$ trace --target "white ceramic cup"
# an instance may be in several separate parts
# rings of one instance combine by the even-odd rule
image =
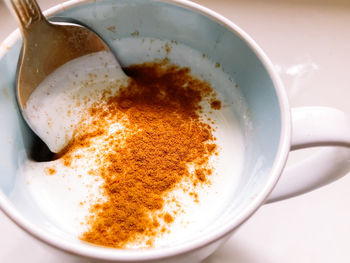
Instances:
[[[20,227],[36,238],[53,247],[73,255],[99,261],[128,262],[199,262],[215,251],[242,224],[263,204],[287,198],[307,192],[335,180],[350,170],[350,119],[342,112],[335,109],[320,107],[313,107],[290,109],[284,88],[271,62],[255,42],[235,24],[216,13],[206,8],[188,1],[148,0],[123,0],[83,1],[74,0],[55,6],[45,13],[49,16],[55,15],[74,18],[89,26],[104,37],[121,59],[121,65],[128,62],[122,57],[123,51],[113,45],[113,40],[117,38],[130,37],[131,33],[138,32],[138,37],[152,37],[177,41],[203,52],[214,61],[219,61],[226,73],[234,78],[249,108],[252,118],[251,131],[246,133],[246,155],[244,169],[237,191],[233,195],[232,201],[219,218],[195,237],[184,240],[183,244],[159,249],[141,250],[122,250],[99,247],[65,238],[51,231],[51,225],[43,220],[39,212],[29,205],[13,200],[11,193],[16,184],[16,172],[32,143],[32,134],[24,124],[16,105],[14,84],[17,60],[21,45],[18,30],[9,36],[0,47],[0,88],[4,90],[0,95],[0,158],[5,165],[0,166],[0,209]],[[290,151],[314,146],[331,146],[308,158],[283,171]],[[111,26],[115,26],[115,32],[108,30]]]

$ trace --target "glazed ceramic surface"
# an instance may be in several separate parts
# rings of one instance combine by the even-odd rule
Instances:
[[[223,90],[220,85],[214,89],[228,99],[236,88],[240,91],[242,98],[227,102],[238,118],[244,135],[245,159],[244,167],[237,187],[232,186],[231,200],[219,200],[226,203],[220,215],[199,233],[185,238],[182,243],[167,247],[148,250],[121,250],[92,246],[83,242],[63,231],[42,212],[25,189],[25,184],[16,172],[23,164],[28,157],[33,143],[33,138],[18,112],[14,89],[16,66],[22,42],[14,37],[0,59],[1,89],[9,95],[1,97],[1,121],[7,129],[1,129],[0,139],[1,158],[7,165],[0,168],[1,175],[0,186],[3,193],[3,209],[11,218],[35,237],[53,246],[78,255],[99,259],[121,262],[134,261],[180,262],[180,258],[194,262],[205,258],[217,247],[217,241],[229,234],[242,223],[262,204],[276,182],[284,166],[289,149],[291,128],[289,108],[285,92],[270,62],[256,44],[242,31],[235,25],[206,9],[188,2],[129,0],[106,0],[102,1],[82,2],[77,1],[69,3],[64,8],[58,7],[53,17],[74,18],[96,31],[116,53],[121,66],[137,62],[137,57],[132,57],[138,53],[128,49],[137,49],[137,46],[116,46],[114,40],[132,37],[147,37],[163,39],[186,45],[204,54],[213,61],[219,62],[224,71],[233,79],[238,86],[232,85],[231,89]],[[244,101],[248,108],[239,105],[239,100]]]
[[[8,132],[7,134],[4,134],[4,136],[12,136],[12,134],[16,134],[17,131],[18,133],[18,123],[21,123],[21,121],[18,121],[16,116],[17,116],[15,105],[13,103],[13,97],[10,92],[6,91],[7,90],[2,90],[5,98],[7,96],[8,99],[2,103],[3,107],[8,107],[13,110],[11,111],[7,114],[2,116],[7,123],[9,123],[9,127]],[[308,63],[303,63],[303,61],[301,61],[301,67],[300,65],[296,67],[295,66],[294,72],[292,69],[285,69],[279,64],[277,68],[281,72],[282,76],[285,74],[293,76],[293,71],[294,75],[298,75],[301,80],[307,75],[310,74],[309,72],[317,71],[317,67],[319,67],[320,66],[315,63],[314,64],[316,65],[306,65],[306,70],[305,67],[303,72],[303,64],[307,64]],[[235,253],[235,255],[228,252],[226,252],[232,249],[225,250],[225,246],[222,250],[217,253],[217,256],[214,255],[211,259],[208,259],[208,262],[233,262],[230,260],[235,258],[239,260],[239,254]],[[23,148],[22,143],[21,141],[15,143],[15,147],[12,148],[3,155],[5,161],[7,157],[7,159],[10,163],[14,164],[13,160],[17,158],[17,150]],[[16,62],[11,59],[7,59],[6,66],[3,66],[2,70],[8,74],[7,76],[9,76],[13,75]],[[1,182],[4,187],[5,193],[10,191],[7,189],[11,189],[11,184],[13,184],[13,182],[14,178],[2,178],[3,181]],[[247,256],[245,260],[244,258],[245,253],[244,252],[242,256],[245,263],[246,262],[259,262],[258,257],[252,256],[251,257]],[[17,45],[14,49],[9,52],[14,52],[9,56],[15,56],[17,55],[19,46]],[[241,9],[239,10],[249,10],[249,5],[245,6],[242,4],[240,5]],[[11,85],[11,79],[7,79],[9,80],[4,80],[7,81],[1,84],[3,85]],[[293,85],[293,88],[299,88],[300,90],[300,85],[303,85],[298,83]],[[11,165],[6,169],[16,169],[16,165]],[[226,248],[233,242],[235,245],[235,240],[238,240],[234,238],[232,240],[226,247]],[[263,241],[258,249],[258,251],[262,251],[260,247],[264,247]],[[87,17],[82,17],[82,19],[85,19],[85,22],[89,22]],[[247,96],[245,97],[249,98],[249,88],[247,88]],[[267,166],[267,170],[270,165],[271,167],[271,161],[270,163],[266,162]],[[240,82],[239,82],[237,78],[235,78],[238,83],[246,83],[244,81]],[[270,206],[266,208],[263,209],[271,210]],[[130,30],[134,30],[134,29],[131,24],[130,26],[131,26]],[[249,235],[253,237],[252,241],[257,239],[254,239],[254,235]],[[243,86],[250,86],[247,84],[243,84]],[[278,253],[276,253],[272,255],[281,255]],[[272,155],[276,154],[272,150]],[[223,261],[219,261],[221,257],[222,259],[223,257]],[[337,104],[331,106],[338,106],[338,101]],[[124,33],[128,34],[129,30]],[[142,34],[142,30],[138,31]],[[110,31],[105,33],[110,34]],[[11,104],[10,108],[8,104],[9,103]],[[259,227],[264,228],[264,225]],[[214,41],[215,37],[216,36],[211,40]],[[264,10],[267,11],[271,9],[269,9]],[[265,40],[270,43],[269,40]],[[226,62],[230,64],[230,61]],[[234,74],[234,71],[230,73]],[[24,138],[27,138],[25,134]],[[267,238],[270,235],[266,235]],[[43,252],[44,255],[47,252]],[[40,253],[38,254],[39,256],[37,257],[40,257]],[[182,38],[181,34],[179,37]],[[244,262],[242,261],[236,261],[239,262]],[[272,49],[270,50],[276,50],[274,49],[270,48]],[[251,80],[248,80],[248,84],[249,82]],[[130,32],[134,32],[135,31],[130,31]],[[257,32],[258,36],[260,35]],[[249,60],[246,62],[249,63]],[[108,13],[108,9],[106,12]],[[340,88],[342,87],[340,84]],[[254,254],[254,250],[252,253]],[[249,25],[248,21],[247,24]],[[246,7],[246,9],[243,8]],[[267,23],[266,20],[265,23]],[[217,32],[220,33],[220,31]],[[255,124],[258,125],[258,123]],[[272,233],[274,233],[273,230]],[[280,256],[283,257],[283,255]],[[225,3],[227,2],[222,2]],[[273,103],[272,106],[273,108]],[[10,128],[13,127],[12,129]],[[264,222],[267,223],[269,222]]]

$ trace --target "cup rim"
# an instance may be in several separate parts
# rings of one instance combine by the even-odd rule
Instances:
[[[54,236],[48,235],[46,231],[37,227],[23,217],[10,202],[3,192],[0,190],[0,208],[15,224],[35,238],[51,246],[59,249],[71,254],[97,259],[122,261],[126,262],[135,261],[150,261],[158,259],[162,259],[187,253],[206,246],[219,240],[231,233],[248,219],[265,201],[276,185],[286,163],[290,148],[291,136],[291,117],[288,99],[281,80],[274,68],[273,64],[264,52],[252,38],[233,22],[212,10],[203,6],[187,0],[153,0],[156,2],[167,3],[182,7],[201,14],[218,23],[237,35],[247,44],[263,64],[269,75],[274,85],[278,100],[281,113],[281,131],[280,140],[276,157],[272,166],[270,174],[260,192],[239,212],[234,221],[224,226],[220,226],[216,231],[203,237],[172,247],[168,247],[159,249],[141,250],[124,250],[95,246],[84,242],[80,243],[68,243],[62,239]],[[102,0],[69,0],[69,1],[56,5],[43,12],[45,15],[49,16],[61,11],[89,2],[104,1]],[[4,56],[9,49],[20,37],[19,29],[15,29],[0,45],[0,59]]]

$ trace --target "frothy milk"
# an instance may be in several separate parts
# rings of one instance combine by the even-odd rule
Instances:
[[[33,129],[38,135],[48,146],[52,152],[58,152],[64,148],[73,136],[74,129],[81,119],[81,115],[84,109],[99,99],[99,92],[118,80],[121,84],[126,83],[128,79],[115,60],[113,55],[103,50],[102,52],[94,53],[69,62],[59,68],[42,82],[34,91],[29,98],[26,104],[24,111],[31,124]]]
[[[244,157],[244,145],[243,136],[233,108],[235,102],[242,108],[242,100],[232,79],[227,76],[217,63],[210,60],[203,54],[186,46],[177,43],[145,38],[131,38],[119,40],[115,43],[119,50],[123,51],[119,59],[128,65],[167,57],[170,62],[182,66],[190,67],[193,75],[198,78],[208,81],[217,92],[217,96],[223,103],[222,109],[218,111],[211,111],[207,109],[205,113],[214,122],[216,142],[219,148],[219,155],[211,159],[214,171],[210,178],[211,184],[200,186],[197,190],[199,202],[195,202],[192,197],[179,188],[170,193],[168,197],[174,197],[181,206],[180,212],[175,216],[174,221],[169,227],[168,231],[156,238],[155,247],[161,247],[181,243],[196,236],[220,215],[233,197],[242,169]],[[66,144],[72,136],[75,125],[80,121],[84,108],[101,99],[101,91],[113,83],[125,84],[128,80],[109,53],[99,52],[69,62],[50,75],[34,92],[27,103],[26,114],[30,117],[37,132],[52,149],[59,149]],[[101,178],[90,175],[88,171],[92,168],[94,160],[77,159],[72,161],[74,165],[70,167],[65,167],[60,160],[40,163],[28,160],[19,171],[19,180],[24,180],[31,197],[40,209],[54,225],[73,238],[77,238],[88,227],[83,223],[89,214],[89,209],[93,203],[104,201],[104,197],[99,187],[103,183]],[[168,203],[164,209],[170,211],[175,209],[176,204]]]

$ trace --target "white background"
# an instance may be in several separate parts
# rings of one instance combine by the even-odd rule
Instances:
[[[252,36],[268,55],[279,71],[288,93],[292,106],[320,105],[337,107],[350,114],[350,1],[304,0],[267,0],[263,1],[255,0],[248,1],[240,0],[197,0],[197,2],[210,8],[229,18]],[[324,263],[350,263],[350,175],[330,185],[308,194],[292,199],[264,206],[222,247],[204,262],[211,263],[237,262],[242,263],[307,263],[311,262]],[[16,226],[4,215],[0,212],[0,262],[19,263],[57,262],[80,263],[87,262],[79,259],[69,259],[50,250],[30,237]],[[16,27],[16,21],[10,15],[4,4],[0,1],[0,42]],[[39,0],[43,10],[63,1],[56,0]],[[292,155],[294,161],[311,153],[309,151]]]

